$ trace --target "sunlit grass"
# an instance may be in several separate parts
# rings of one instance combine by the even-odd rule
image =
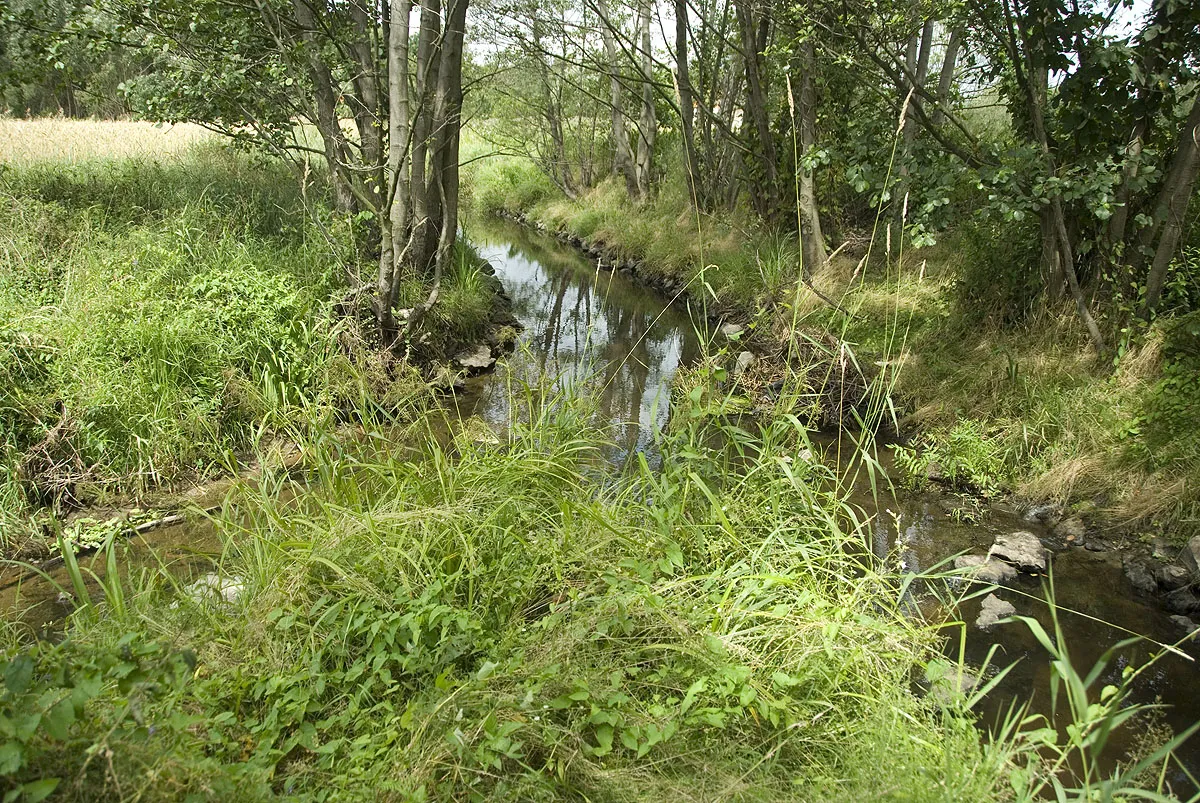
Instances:
[[[133,121],[107,121],[54,118],[22,119],[0,118],[0,162],[23,164],[42,162],[71,164],[98,159],[118,159],[134,157],[172,158],[184,154],[196,144],[215,140],[216,136],[197,125],[185,124],[175,125]]]

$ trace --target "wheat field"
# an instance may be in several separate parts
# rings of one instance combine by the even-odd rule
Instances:
[[[176,154],[199,142],[216,136],[198,125],[186,124],[174,125],[132,121],[109,121],[42,118],[38,119],[0,119],[0,163],[25,164],[46,161],[73,163],[98,159],[146,156],[167,156]]]

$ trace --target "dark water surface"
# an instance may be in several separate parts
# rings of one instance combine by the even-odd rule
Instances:
[[[597,400],[596,422],[605,426],[614,445],[609,461],[619,466],[641,451],[655,462],[654,436],[667,422],[671,381],[680,367],[700,357],[702,329],[683,308],[668,305],[659,293],[637,286],[622,275],[601,271],[570,248],[511,224],[473,221],[466,233],[493,266],[512,299],[514,313],[523,326],[516,352],[492,375],[474,378],[454,402],[463,416],[478,415],[496,432],[507,426],[513,413],[512,391],[523,383],[547,382],[564,395],[581,394]],[[1123,576],[1119,552],[1096,553],[1077,548],[1053,556],[1056,593],[1067,647],[1078,671],[1084,675],[1104,651],[1133,632],[1165,645],[1176,642],[1183,633],[1158,606],[1133,594]],[[871,520],[872,551],[908,571],[922,573],[960,552],[985,553],[996,535],[1023,529],[1047,536],[1043,526],[1000,504],[985,510],[980,523],[962,523],[951,514],[957,502],[944,494],[874,493],[864,476],[854,481],[851,501]],[[922,602],[921,609],[931,616],[966,622],[966,662],[979,668],[993,644],[999,645],[993,664],[1017,664],[1004,681],[982,704],[981,725],[988,728],[1015,702],[1030,702],[1032,711],[1050,716],[1050,667],[1047,654],[1023,625],[1013,623],[982,631],[972,625],[980,609],[976,598],[949,612]],[[1163,719],[1178,731],[1200,719],[1200,695],[1194,690],[1200,674],[1200,651],[1188,645],[1184,657],[1166,656],[1138,680],[1134,700],[1166,703]],[[220,551],[211,527],[202,522],[166,528],[139,537],[125,560],[132,567],[140,560],[153,566],[174,562],[185,573],[205,572],[203,557]],[[1041,580],[1025,577],[995,593],[1022,614],[1037,618],[1052,633]],[[1124,667],[1138,665],[1159,648],[1149,641],[1124,650],[1102,675],[1101,685],[1118,683]],[[38,600],[46,611],[58,611],[55,589],[36,579],[23,584],[21,606]],[[1142,727],[1114,733],[1109,759],[1118,761]],[[1200,739],[1192,738],[1178,756],[1193,773],[1200,772]],[[854,449],[839,450],[836,435],[819,439],[831,463]],[[14,588],[0,589],[0,610],[12,610]],[[947,651],[955,655],[961,628],[950,628]],[[1180,772],[1171,774],[1177,793],[1191,789]],[[891,464],[886,448],[878,457],[886,470]],[[60,583],[70,585],[63,572],[56,572]]]

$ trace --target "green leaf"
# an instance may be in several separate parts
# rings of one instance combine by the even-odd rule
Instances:
[[[12,693],[17,695],[24,694],[28,689],[32,678],[34,666],[33,661],[28,655],[23,654],[11,660],[5,670],[4,675],[5,684]]]
[[[59,778],[45,778],[28,783],[23,786],[23,790],[25,803],[38,803],[46,798],[55,791],[60,782]]]
[[[60,741],[65,741],[69,736],[69,728],[75,721],[75,712],[73,704],[69,698],[64,698],[48,710],[42,720],[44,729],[51,737]]]
[[[602,756],[611,752],[614,732],[612,725],[598,725],[595,729],[598,746],[594,751],[595,755]]]
[[[14,774],[20,769],[23,763],[23,749],[20,743],[14,741],[10,741],[0,745],[0,776]]]

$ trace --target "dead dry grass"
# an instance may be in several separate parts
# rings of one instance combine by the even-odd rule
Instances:
[[[168,156],[179,153],[200,142],[214,139],[215,135],[198,126],[189,124],[157,125],[150,122],[78,120],[59,118],[27,119],[0,119],[0,163],[27,164],[50,161],[66,164],[102,159],[156,156]]]

